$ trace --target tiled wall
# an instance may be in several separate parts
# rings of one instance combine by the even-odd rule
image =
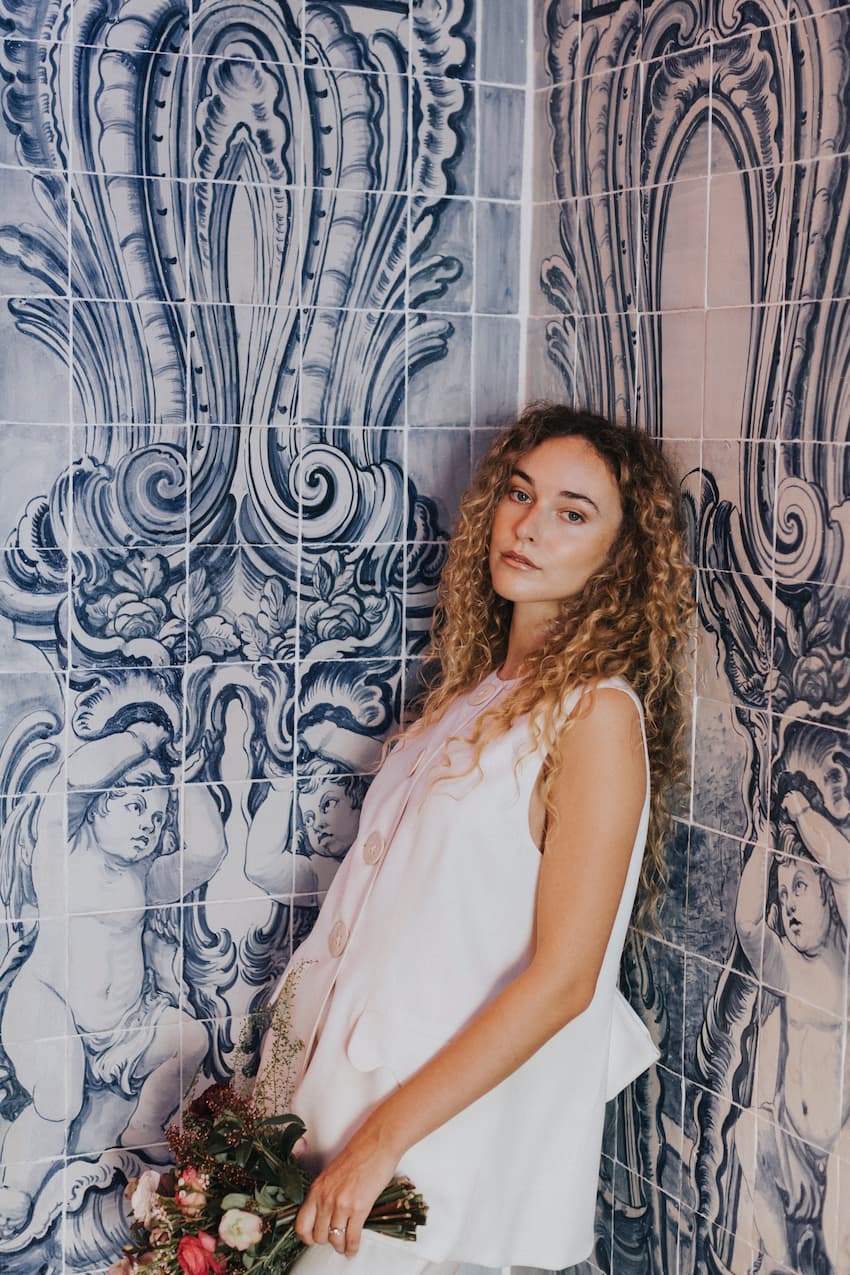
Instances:
[[[163,1155],[162,1127],[198,1065],[212,1078],[228,1074],[248,1010],[264,997],[311,918],[353,834],[369,770],[417,672],[449,522],[485,429],[517,409],[520,365],[520,233],[527,9],[501,0],[448,0],[428,4],[259,0],[0,0],[0,292],[0,502],[5,547],[0,554],[0,1160],[0,1269],[18,1274],[100,1271],[116,1256],[124,1233],[118,1210],[122,1180]]]
[[[528,391],[569,397],[642,425],[663,439],[683,478],[698,571],[699,627],[693,724],[692,800],[678,822],[662,931],[627,963],[631,992],[662,1045],[662,1064],[612,1113],[600,1200],[596,1266],[619,1275],[797,1271],[811,1275],[850,1271],[850,1085],[845,1071],[850,843],[850,659],[848,655],[850,497],[850,272],[848,250],[850,115],[850,9],[831,4],[663,0],[602,4],[541,0],[536,4],[534,212]]]

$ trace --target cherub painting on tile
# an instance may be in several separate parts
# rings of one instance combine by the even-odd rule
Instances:
[[[181,926],[169,908],[213,876],[225,853],[221,820],[206,786],[186,784],[183,800],[191,805],[192,846],[181,855],[172,725],[161,703],[137,704],[133,715],[113,687],[100,697],[96,714],[107,718],[112,697],[112,721],[78,745],[56,769],[45,795],[24,794],[12,808],[2,833],[4,904],[15,941],[7,950],[0,974],[0,1077],[7,1102],[0,1104],[3,1172],[0,1188],[0,1240],[25,1230],[40,1189],[62,1155],[113,1145],[146,1147],[152,1156],[181,1097],[181,1071],[190,1074],[206,1057],[210,1039],[184,994],[180,956]]]
[[[739,1116],[735,1136],[737,1153],[751,1198],[756,1233],[768,1258],[795,1268],[821,1250],[837,1275],[850,1271],[850,1220],[840,1206],[840,1160],[850,1156],[850,1099],[845,1072],[845,1039],[848,1002],[846,975],[848,918],[850,907],[850,842],[846,835],[847,769],[837,733],[802,725],[786,743],[776,795],[776,854],[761,845],[753,848],[743,868],[736,905],[736,924],[743,951],[763,986],[753,1104]]]

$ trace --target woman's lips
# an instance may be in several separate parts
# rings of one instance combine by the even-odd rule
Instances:
[[[501,553],[502,560],[508,565],[517,569],[524,570],[535,570],[539,569],[535,564],[525,557],[512,551]]]

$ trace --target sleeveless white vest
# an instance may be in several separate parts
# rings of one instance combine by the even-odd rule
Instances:
[[[476,715],[508,687],[493,673],[474,690],[458,698],[439,722],[395,747],[374,779],[363,806],[358,837],[333,880],[314,929],[295,954],[280,984],[292,973],[289,1033],[304,1044],[291,1108],[305,1120],[312,1168],[334,1157],[373,1107],[426,1062],[530,962],[540,855],[528,828],[529,801],[544,757],[530,750],[527,717],[483,749],[478,767],[466,774],[469,750],[463,739]],[[617,990],[619,964],[640,871],[649,814],[648,791],[622,895],[591,1004],[503,1082],[405,1153],[397,1170],[410,1176],[429,1204],[428,1223],[417,1235],[417,1253],[429,1260],[563,1269],[591,1253],[605,1103],[659,1057],[647,1029]],[[622,689],[643,710],[632,689],[620,678],[597,683]],[[441,767],[447,741],[451,772]]]

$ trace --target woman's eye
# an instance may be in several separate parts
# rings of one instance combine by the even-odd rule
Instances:
[[[529,494],[521,489],[515,488],[511,488],[508,494],[510,499],[512,499],[520,503],[524,503],[530,499]]]
[[[573,510],[565,510],[564,513],[565,520],[575,525],[584,524],[585,518],[579,511]]]

